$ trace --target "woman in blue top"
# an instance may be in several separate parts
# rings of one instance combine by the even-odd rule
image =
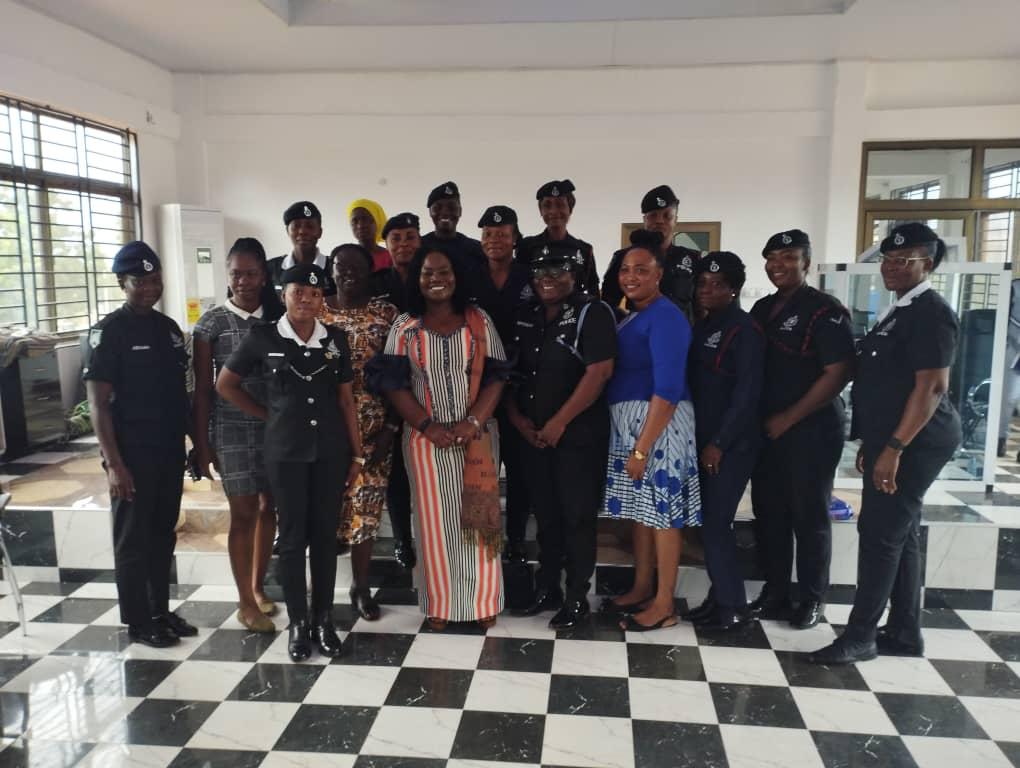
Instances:
[[[658,289],[663,270],[661,259],[662,234],[640,230],[633,233],[618,274],[620,288],[633,311],[617,326],[619,358],[607,391],[612,423],[603,516],[632,521],[636,579],[630,592],[606,602],[603,607],[628,614],[620,626],[630,631],[646,631],[675,625],[674,596],[681,545],[680,528],[700,524],[700,501],[694,415],[686,379],[686,363],[692,332],[686,316]],[[658,583],[653,585],[653,572],[658,568]]]

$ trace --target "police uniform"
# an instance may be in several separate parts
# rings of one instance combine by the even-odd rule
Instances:
[[[305,548],[309,549],[312,615],[315,627],[332,626],[331,614],[336,575],[336,536],[337,518],[351,457],[350,438],[338,401],[338,386],[353,381],[350,349],[344,331],[317,323],[309,341],[300,341],[285,314],[277,323],[254,326],[225,365],[242,378],[259,369],[265,379],[267,391],[267,417],[264,454],[267,474],[278,512],[280,576],[292,629],[307,622],[308,607],[305,574]],[[316,286],[323,285],[325,274],[315,265],[297,265],[286,272],[282,280]]]
[[[296,264],[293,253],[289,253],[267,260],[266,267],[271,283],[277,291],[278,295],[282,295],[283,285],[282,277],[284,272]],[[288,207],[284,213],[283,220],[286,228],[293,221],[299,219],[315,219],[321,224],[321,214],[318,208],[312,203],[308,201],[299,201]],[[333,272],[332,259],[317,249],[313,262],[317,266],[322,269],[326,277],[323,293],[325,297],[335,296],[338,292],[332,276]]]
[[[838,395],[774,440],[766,439],[751,483],[759,564],[766,574],[766,592],[770,603],[785,605],[789,602],[795,537],[797,576],[802,603],[823,603],[828,586],[831,555],[831,524],[829,512],[833,479],[842,451],[845,425],[843,402]],[[762,421],[789,408],[804,396],[829,364],[854,362],[854,346],[847,311],[838,300],[805,284],[796,290],[776,313],[778,292],[757,301],[749,313],[764,330],[767,341],[762,394]],[[790,243],[776,239],[791,233],[779,233],[771,239],[762,254],[784,247],[810,247],[792,237]]]
[[[510,423],[505,408],[499,405],[495,414],[499,423],[500,457],[506,473],[506,521],[510,555],[520,560],[531,506],[528,491],[529,482],[525,474],[522,457],[524,441]],[[487,260],[484,267],[470,273],[470,301],[488,312],[501,339],[506,341],[513,336],[517,309],[533,297],[530,268],[514,260],[510,264],[509,274],[503,286],[497,287],[492,279]],[[516,233],[517,217],[513,210],[505,206],[494,206],[487,209],[479,221],[478,227],[512,224]]]
[[[608,404],[604,391],[596,401],[569,423],[556,447],[537,449],[521,439],[523,462],[538,526],[540,568],[537,579],[539,599],[560,597],[560,573],[566,569],[567,609],[587,612],[586,596],[595,565],[597,515],[602,499],[610,428]],[[617,350],[615,318],[610,307],[577,291],[564,301],[553,321],[546,321],[546,307],[536,298],[517,310],[513,344],[518,352],[516,368],[519,382],[512,395],[521,413],[540,429],[560,410],[577,388],[589,365],[615,359]],[[583,268],[583,256],[578,250],[549,245],[537,254],[532,266],[568,266],[577,271]]]
[[[660,281],[660,291],[682,310],[689,320],[694,321],[694,286],[693,269],[702,256],[700,251],[670,244],[667,249],[663,262],[663,275]],[[623,259],[628,249],[624,248],[614,253],[602,281],[602,299],[613,307],[619,307],[624,297],[619,285],[618,276]],[[647,193],[642,201],[641,208],[643,214],[677,205],[678,201],[671,189],[667,186],[659,186]]]
[[[407,289],[405,281],[395,266],[390,267],[373,272],[371,276],[372,286],[372,296],[394,305],[402,315],[407,309]],[[382,236],[384,240],[392,230],[413,228],[418,231],[420,224],[419,217],[414,214],[405,212],[392,217],[385,224],[382,231]]]
[[[189,408],[186,386],[188,359],[184,337],[175,321],[155,310],[140,313],[127,304],[101,319],[89,332],[89,348],[83,374],[84,380],[112,384],[111,408],[116,445],[136,487],[133,499],[112,498],[115,574],[122,622],[135,630],[149,626],[155,617],[181,621],[169,613],[169,583],[182,493]],[[148,275],[162,269],[157,255],[141,241],[127,244],[114,256],[113,271],[119,275]]]
[[[852,389],[852,439],[861,439],[864,469],[862,505],[858,521],[859,541],[857,594],[843,638],[866,645],[875,642],[877,625],[888,602],[890,610],[882,640],[906,651],[922,652],[921,615],[922,556],[920,549],[920,526],[923,496],[962,440],[960,419],[947,394],[942,395],[930,419],[901,451],[894,495],[876,490],[871,477],[877,457],[888,446],[900,450],[892,439],[914,388],[916,371],[951,368],[960,332],[957,317],[945,300],[925,280],[898,300],[858,344],[856,376]],[[922,223],[897,226],[881,245],[881,252],[939,243],[937,235]]]
[[[711,443],[722,451],[722,459],[715,474],[701,470],[702,534],[706,565],[712,585],[711,617],[706,610],[705,618],[724,622],[743,617],[746,610],[746,595],[732,524],[740,501],[756,464],[761,441],[759,406],[762,385],[765,345],[762,329],[734,300],[726,309],[698,320],[693,327],[688,369],[695,414],[696,442],[699,453]],[[743,283],[743,266],[733,253],[709,253],[698,267],[696,274],[703,271],[739,273],[739,282]]]
[[[577,273],[577,290],[592,297],[599,297],[599,279],[592,245],[567,233],[562,241],[563,246],[574,253],[581,251],[583,262]],[[521,238],[517,245],[515,257],[521,264],[529,265],[532,259],[542,247],[552,242],[547,229],[540,233],[532,236]],[[546,197],[571,197],[576,188],[570,179],[559,181],[550,181],[540,187],[535,194],[539,204]]]
[[[452,238],[442,238],[433,231],[421,237],[422,245],[432,248],[441,247],[461,259],[462,263],[472,270],[484,268],[486,264],[486,258],[478,240],[469,237],[457,231]],[[448,181],[432,190],[427,199],[427,207],[431,208],[434,203],[446,199],[453,199],[460,200],[460,194],[457,186],[453,181]]]

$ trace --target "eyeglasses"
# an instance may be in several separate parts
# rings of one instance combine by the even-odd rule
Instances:
[[[538,267],[533,269],[533,277],[536,279],[548,278],[557,279],[570,272],[569,268],[548,266],[549,267]]]
[[[915,256],[911,257],[897,256],[889,256],[884,254],[880,254],[880,258],[881,262],[886,263],[898,268],[905,268],[910,262],[926,260],[931,257],[925,256]]]

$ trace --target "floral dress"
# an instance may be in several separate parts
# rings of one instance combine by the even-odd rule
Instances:
[[[383,399],[366,391],[364,384],[364,368],[367,361],[383,350],[397,311],[396,307],[388,303],[373,299],[365,307],[335,310],[325,305],[319,319],[325,324],[337,327],[346,332],[351,351],[354,373],[353,390],[366,461],[354,491],[343,503],[337,534],[338,539],[357,544],[375,539],[384,503],[390,470],[392,453],[389,449],[382,455],[376,455],[374,448],[377,437],[386,427],[387,406]]]

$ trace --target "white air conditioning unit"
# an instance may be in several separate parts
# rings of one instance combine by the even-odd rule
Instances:
[[[221,211],[180,204],[159,205],[159,256],[163,265],[164,279],[163,312],[176,320],[184,332],[190,332],[201,315],[207,310],[225,301],[227,289],[223,218]]]

